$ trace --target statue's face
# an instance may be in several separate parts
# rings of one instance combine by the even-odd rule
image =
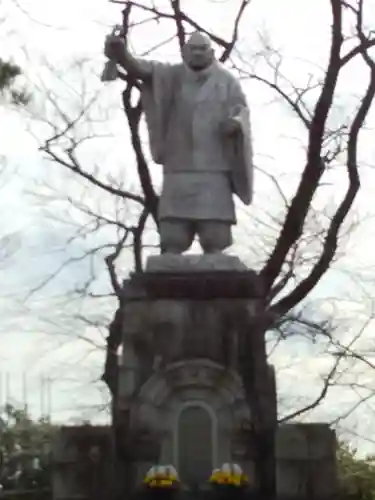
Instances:
[[[211,65],[214,59],[214,52],[209,39],[199,34],[194,34],[191,38],[187,43],[184,48],[183,56],[185,62],[192,70],[197,71],[202,70]]]

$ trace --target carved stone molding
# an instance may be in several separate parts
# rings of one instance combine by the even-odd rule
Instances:
[[[225,419],[229,425],[228,418],[232,422],[231,426],[242,426],[243,420],[250,420],[250,413],[246,403],[240,378],[238,374],[208,359],[195,359],[177,362],[170,364],[163,370],[156,372],[142,387],[133,406],[132,413],[132,422],[147,421],[148,425],[161,429],[168,421],[168,417],[178,405],[190,399],[197,399],[207,402],[220,414],[226,415]]]

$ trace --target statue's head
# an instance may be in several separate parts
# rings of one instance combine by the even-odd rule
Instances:
[[[209,37],[197,31],[193,33],[185,45],[183,49],[183,57],[184,61],[192,70],[197,71],[202,70],[211,65],[215,57],[213,48]]]

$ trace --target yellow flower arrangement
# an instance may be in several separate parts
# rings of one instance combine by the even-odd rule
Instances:
[[[168,465],[166,466],[153,466],[147,473],[143,481],[145,485],[151,488],[168,488],[175,487],[179,484],[179,480],[177,472],[173,465]]]
[[[242,487],[248,485],[248,478],[244,473],[241,467],[237,464],[225,464],[219,469],[215,469],[212,473],[209,480],[210,483],[216,485],[229,485],[237,487]]]

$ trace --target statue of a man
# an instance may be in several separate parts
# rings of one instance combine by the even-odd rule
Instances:
[[[105,56],[126,70],[128,74],[142,82],[142,99],[149,134],[151,151],[154,162],[164,167],[163,187],[159,205],[159,229],[162,253],[180,254],[189,249],[196,234],[205,253],[219,253],[232,244],[231,226],[236,223],[233,194],[237,195],[243,203],[250,205],[252,198],[253,160],[249,113],[247,102],[238,80],[217,61],[209,38],[196,31],[183,47],[183,64],[169,64],[135,58],[128,50],[126,40],[115,33],[107,37],[105,45]]]

